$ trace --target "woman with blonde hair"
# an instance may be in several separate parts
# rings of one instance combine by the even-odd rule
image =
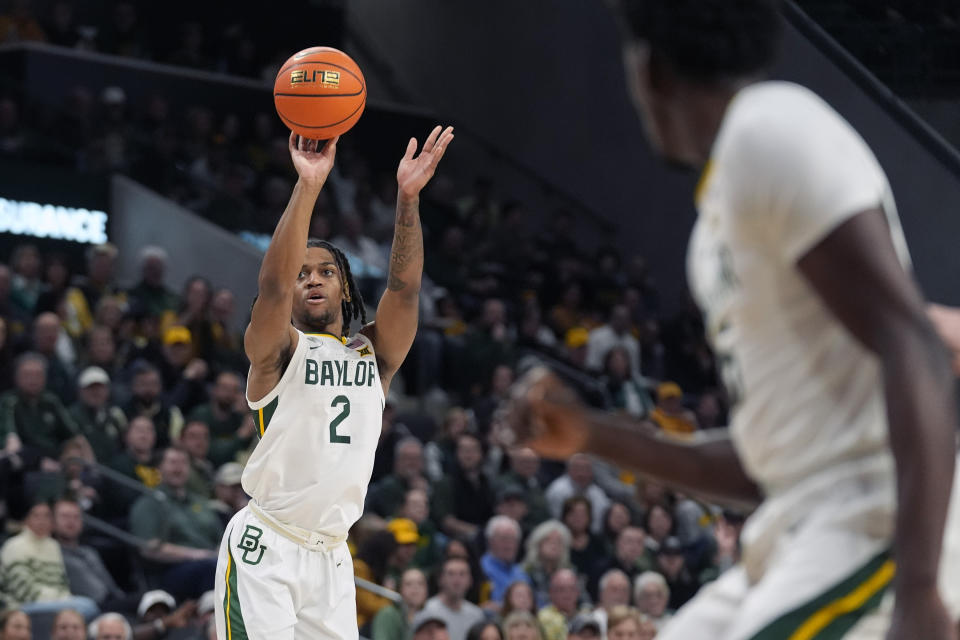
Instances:
[[[652,640],[657,635],[657,630],[654,624],[645,618],[639,611],[632,607],[622,606],[616,606],[609,613],[607,629],[607,640]]]
[[[505,618],[502,625],[504,640],[544,640],[542,631],[535,617],[526,611],[516,610]]]
[[[522,567],[531,580],[538,609],[549,604],[549,586],[551,577],[558,569],[573,568],[570,559],[571,534],[564,524],[558,520],[552,519],[539,524],[530,534],[526,543],[526,553]]]

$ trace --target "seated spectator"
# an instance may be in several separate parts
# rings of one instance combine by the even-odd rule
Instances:
[[[123,616],[118,613],[106,613],[97,617],[89,626],[90,640],[134,640],[134,636],[133,631],[128,621]]]
[[[484,621],[473,624],[468,631],[465,640],[503,640],[503,636],[499,626],[496,622],[490,621]]]
[[[82,436],[75,436],[63,444],[59,465],[61,470],[54,474],[44,474],[44,478],[35,489],[36,495],[42,495],[51,500],[61,496],[68,496],[77,501],[83,510],[108,515],[115,514],[116,510],[105,491],[105,483],[96,466],[97,460],[87,440]]]
[[[627,526],[622,530],[617,538],[613,555],[602,562],[596,567],[588,587],[591,595],[595,597],[598,596],[599,578],[611,569],[618,569],[625,572],[630,582],[643,571],[652,569],[654,564],[654,558],[645,545],[646,533],[641,527]]]
[[[448,535],[469,540],[477,534],[479,527],[486,523],[493,514],[492,493],[489,482],[481,470],[483,459],[482,445],[476,436],[464,433],[458,438],[456,454],[457,464],[453,473],[446,477],[436,485],[432,502],[432,518]]]
[[[30,618],[24,611],[17,609],[8,609],[0,615],[0,640],[32,640],[31,626],[32,627]]]
[[[401,518],[408,519],[416,525],[418,534],[417,549],[412,562],[416,566],[430,573],[441,557],[442,552],[441,545],[442,534],[438,532],[436,527],[429,517],[429,502],[426,491],[422,489],[411,489],[406,493],[404,503],[397,515]]]
[[[109,296],[118,296],[125,300],[125,296],[115,282],[115,268],[118,249],[109,242],[88,247],[86,254],[86,275],[74,278],[67,292],[66,302],[68,309],[68,316],[74,319],[77,325],[77,336],[87,333],[93,325],[93,313],[102,297]],[[112,374],[112,370],[106,369]]]
[[[607,550],[608,554],[614,553],[616,541],[621,531],[632,524],[634,519],[634,515],[632,507],[627,503],[622,501],[614,500],[609,507],[604,515],[603,521],[602,540]]]
[[[160,465],[161,482],[155,491],[138,498],[131,508],[130,517],[131,533],[150,543],[144,555],[167,566],[159,570],[161,582],[170,593],[183,597],[196,597],[205,591],[212,589],[218,549],[223,530],[216,513],[202,500],[188,493],[186,487],[190,472],[189,457],[185,451],[170,447],[163,452]]]
[[[110,466],[116,470],[126,475],[132,479],[140,481],[146,488],[153,488],[159,485],[161,479],[158,466],[159,458],[155,450],[156,430],[151,419],[143,415],[132,419],[124,435],[125,448],[111,460]]]
[[[52,312],[45,312],[39,314],[34,320],[31,347],[32,352],[37,353],[44,358],[47,364],[46,375],[46,390],[52,393],[66,403],[72,402],[75,393],[72,365],[63,355],[60,348],[61,336],[69,345],[69,340],[62,328],[59,316]]]
[[[390,564],[398,545],[393,532],[382,530],[374,533],[362,543],[353,560],[354,576],[383,587],[388,575]],[[359,628],[365,629],[367,625],[381,609],[390,605],[390,600],[361,587],[356,588],[357,623]]]
[[[626,353],[628,358],[629,370],[632,375],[640,375],[640,346],[638,341],[631,331],[631,319],[629,311],[625,305],[617,304],[611,309],[608,323],[590,331],[587,347],[587,355],[586,364],[588,369],[595,371],[601,371],[610,351],[615,348],[622,348]]]
[[[444,619],[432,614],[427,614],[422,612],[415,616],[411,624],[412,640],[451,640],[447,625]]]
[[[646,514],[644,525],[646,533],[645,545],[653,554],[657,553],[660,547],[667,538],[673,534],[674,525],[673,516],[670,510],[664,504],[655,504],[650,507]]]
[[[540,468],[540,457],[536,452],[527,447],[515,447],[509,451],[510,469],[497,479],[497,485],[501,490],[508,486],[519,486],[523,491],[528,510],[527,515],[520,523],[525,532],[529,532],[532,528],[550,517],[550,513],[545,494],[538,475]]]
[[[479,394],[481,387],[492,379],[495,368],[499,365],[512,365],[515,359],[513,341],[507,322],[506,307],[501,299],[490,298],[484,301],[481,317],[467,333],[465,337],[464,354],[464,366],[467,373],[465,390],[475,396]]]
[[[403,505],[407,491],[416,488],[427,490],[430,484],[423,474],[423,448],[419,440],[411,435],[398,441],[395,447],[393,472],[380,480],[369,488],[366,506],[369,511],[385,518],[395,516]]]
[[[17,358],[14,389],[0,397],[0,439],[5,442],[8,453],[16,457],[12,462],[18,467],[27,470],[55,471],[60,468],[56,460],[59,453],[60,443],[76,435],[76,426],[61,402],[54,394],[44,390],[46,375],[46,362],[40,354],[26,353]]]
[[[634,584],[633,597],[634,606],[652,622],[659,632],[672,616],[672,612],[666,608],[670,598],[670,589],[665,579],[661,574],[648,570],[637,577]]]
[[[135,640],[164,640],[170,635],[175,635],[181,630],[185,629],[191,622],[197,609],[197,603],[191,600],[186,601],[177,607],[175,598],[169,593],[162,590],[152,590],[143,594],[137,607],[138,620],[131,637]]]
[[[535,616],[537,611],[535,596],[533,589],[527,580],[512,582],[506,590],[504,595],[503,602],[499,613],[499,617],[501,621],[506,619],[509,615],[515,611],[525,611]]]
[[[574,366],[580,369],[586,369],[587,345],[589,334],[588,330],[580,326],[576,326],[567,330],[564,335],[563,354],[566,360]]]
[[[560,569],[551,576],[549,588],[549,604],[541,608],[538,613],[537,618],[543,628],[545,640],[566,640],[568,626],[571,620],[579,613],[589,613],[588,608],[581,611],[578,607],[578,600],[580,591],[576,575],[571,569]]]
[[[399,591],[402,601],[382,608],[374,616],[371,627],[371,640],[407,640],[410,636],[412,630],[411,625],[415,617],[423,608],[429,595],[425,575],[420,569],[411,568],[404,571],[401,577]]]
[[[254,433],[245,424],[245,417],[250,413],[247,408],[240,376],[232,372],[222,372],[217,377],[212,387],[209,401],[195,408],[189,415],[189,419],[203,422],[208,426],[210,434],[210,460],[216,465],[234,461],[238,453],[250,446]]]
[[[54,535],[60,545],[70,592],[76,595],[88,597],[98,604],[100,610],[114,610],[120,608],[127,608],[128,604],[126,595],[110,574],[97,551],[92,547],[80,544],[80,538],[83,532],[83,514],[79,505],[73,501],[61,499],[54,504],[53,516],[54,520]]]
[[[64,561],[59,545],[51,536],[53,527],[51,509],[48,503],[40,502],[33,505],[27,513],[23,531],[5,542],[0,550],[0,579],[5,595],[15,604],[19,603],[25,613],[46,613],[68,608],[76,609],[89,619],[98,614],[98,607],[91,598],[71,594],[67,579]]]
[[[517,521],[505,515],[497,515],[490,519],[485,528],[485,534],[488,551],[481,558],[480,562],[482,570],[493,587],[489,600],[492,609],[496,610],[500,608],[509,585],[517,581],[530,580],[517,560],[522,531]]]
[[[213,293],[211,284],[205,277],[195,275],[189,278],[184,285],[179,311],[176,320],[176,325],[187,328],[190,332],[192,338],[191,347],[191,357],[209,361],[213,354],[213,338],[212,323],[210,317],[210,305]]]
[[[527,517],[529,511],[525,499],[525,495],[523,491],[519,486],[514,485],[512,486],[506,486],[498,490],[496,494],[494,511],[496,516],[505,516],[518,523],[523,522]],[[484,536],[475,542],[479,550],[484,550],[487,548],[487,542]],[[521,536],[520,541],[523,541],[523,531],[521,525]]]
[[[657,386],[657,405],[650,414],[651,420],[666,433],[674,435],[684,435],[694,433],[698,428],[695,414],[683,406],[683,391],[675,382],[664,382]]]
[[[600,537],[590,532],[590,525],[592,521],[592,506],[589,500],[582,496],[573,496],[564,502],[562,513],[562,521],[570,533],[570,561],[580,575],[588,575],[593,569],[606,555],[606,548]]]
[[[243,467],[237,462],[228,462],[220,467],[217,471],[214,480],[214,499],[210,502],[210,506],[218,515],[225,529],[231,518],[249,502],[249,498],[242,488],[241,482]]]
[[[666,580],[670,595],[668,606],[673,610],[677,610],[695,595],[700,585],[686,566],[686,561],[681,544],[677,538],[671,536],[664,541],[657,554],[656,571],[663,575]]]
[[[206,381],[209,371],[206,361],[193,357],[194,339],[192,332],[184,326],[175,325],[166,329],[163,334],[162,358],[159,364],[163,386],[166,391],[166,401],[188,413],[206,400]],[[171,431],[171,437],[176,437],[177,431]]]
[[[82,614],[73,609],[63,609],[57,613],[53,620],[50,638],[50,640],[86,640],[87,636],[86,623]]]
[[[549,592],[552,576],[558,571],[572,567],[569,558],[570,534],[561,522],[554,520],[549,520],[537,526],[531,533],[526,542],[526,552],[523,564],[523,568],[533,587],[538,608],[546,606],[549,600]]]
[[[591,530],[598,534],[602,528],[602,519],[610,503],[610,499],[598,485],[594,483],[593,462],[591,458],[584,454],[574,454],[568,461],[566,473],[555,480],[548,487],[545,494],[553,519],[561,519],[564,501],[576,495],[581,495],[587,498],[592,506],[593,520],[591,524]]]
[[[78,379],[79,400],[71,406],[70,411],[79,433],[85,437],[90,444],[97,459],[103,461],[111,460],[120,450],[120,439],[127,426],[127,419],[121,408],[110,405],[110,378],[106,371],[97,366],[90,366],[83,370]]]
[[[460,558],[447,558],[441,566],[438,581],[439,593],[428,600],[421,615],[435,616],[445,621],[451,638],[464,638],[468,629],[474,624],[486,619],[482,609],[464,598],[471,586],[471,572],[469,562]]]
[[[386,398],[382,418],[382,425],[371,478],[371,486],[389,474],[394,470],[394,459],[397,444],[403,439],[412,435],[408,427],[401,422],[396,421],[397,411],[394,393],[390,393]]]
[[[502,626],[505,640],[545,640],[544,634],[538,619],[533,615],[524,611],[518,611],[512,613],[504,619]]]
[[[387,530],[393,534],[397,546],[390,559],[388,569],[388,574],[384,585],[391,589],[397,590],[401,573],[411,566],[416,552],[419,535],[416,524],[412,520],[405,518],[393,518],[387,522]]]
[[[593,615],[600,625],[602,635],[606,638],[607,625],[610,613],[614,607],[630,605],[630,582],[628,576],[618,568],[608,569],[599,579],[599,599]]]
[[[147,246],[142,249],[140,255],[141,281],[128,292],[129,298],[146,311],[147,315],[158,318],[167,313],[172,313],[178,308],[178,296],[166,287],[164,283],[168,258],[166,251],[159,247],[153,246]]]
[[[631,371],[627,351],[621,347],[614,347],[609,350],[603,364],[603,383],[610,402],[610,409],[618,410],[637,418],[647,417],[655,407],[654,403],[645,385],[640,378]]]
[[[208,427],[203,421],[191,420],[185,424],[178,438],[178,446],[189,455],[190,463],[190,473],[186,487],[187,491],[198,496],[209,498],[213,496],[213,491],[215,468],[208,458],[210,447],[210,436]]]
[[[124,408],[127,419],[132,422],[137,416],[144,416],[150,419],[156,431],[156,445],[162,448],[168,446],[174,434],[178,434],[184,423],[184,418],[179,408],[163,400],[161,395],[163,390],[162,381],[159,370],[145,361],[140,361],[133,366],[131,389],[132,398]]]
[[[471,430],[471,418],[469,413],[461,407],[452,407],[445,414],[439,435],[425,445],[424,450],[426,474],[432,482],[440,481],[444,475],[452,473],[455,463],[456,440],[460,435]]]
[[[603,636],[600,625],[594,617],[584,614],[579,614],[573,618],[568,626],[568,640],[600,640]]]
[[[509,397],[510,390],[515,378],[513,368],[507,364],[498,364],[493,370],[488,387],[482,396],[474,402],[472,408],[476,423],[477,433],[483,437],[490,433],[494,414],[498,407],[502,405]]]
[[[14,248],[11,254],[10,261],[13,273],[11,293],[10,297],[12,305],[30,317],[35,313],[36,303],[43,289],[43,283],[41,279],[43,265],[40,253],[35,244],[20,244]]]
[[[637,610],[631,607],[624,606],[614,608],[610,613],[607,634],[608,640],[653,640],[657,632],[656,628],[652,622],[645,620]]]

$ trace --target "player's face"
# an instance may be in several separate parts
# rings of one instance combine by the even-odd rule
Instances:
[[[327,327],[340,318],[342,295],[342,275],[336,264],[335,258],[328,249],[316,247],[307,248],[303,266],[298,276],[293,307],[293,318],[298,327],[327,332]]]

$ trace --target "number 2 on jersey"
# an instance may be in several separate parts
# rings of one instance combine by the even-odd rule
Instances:
[[[348,444],[352,441],[349,435],[341,435],[337,433],[337,428],[350,414],[350,401],[345,395],[339,395],[333,399],[331,406],[335,408],[339,405],[343,405],[341,413],[332,420],[329,425],[330,433],[330,439],[331,443],[343,443]]]

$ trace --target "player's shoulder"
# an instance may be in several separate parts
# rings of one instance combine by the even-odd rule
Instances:
[[[740,143],[752,146],[783,143],[800,144],[834,136],[841,131],[853,132],[852,128],[833,108],[818,95],[806,87],[790,82],[773,81],[753,84],[741,90],[732,100],[723,123],[721,135],[728,146]]]

